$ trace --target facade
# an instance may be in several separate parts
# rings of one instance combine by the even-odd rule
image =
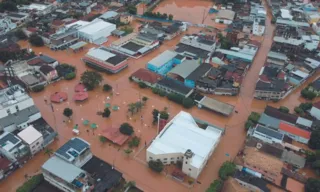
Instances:
[[[50,35],[50,42],[49,47],[54,50],[67,48],[79,39],[78,34],[77,26],[74,26],[69,28],[63,27],[60,29],[54,34]]]
[[[239,171],[237,170],[233,176],[238,183],[250,191],[259,192],[270,192],[270,190],[267,186],[268,183],[259,177],[253,176],[249,174],[244,171]]]
[[[270,100],[274,100],[276,101],[282,99],[288,92],[290,88],[290,86],[283,80],[278,79],[280,80],[265,81],[261,79],[260,78],[256,84],[255,92],[254,93],[254,97],[257,99]]]
[[[13,21],[16,23],[19,23],[20,24],[24,22],[29,18],[29,14],[27,13],[20,12],[16,13],[10,13],[6,16],[8,17]]]
[[[84,26],[79,29],[78,30],[78,37],[83,40],[92,43],[96,41],[98,41],[102,38],[106,38],[106,37],[110,36],[112,31],[116,30],[116,25],[104,21],[100,19],[97,19]]]
[[[24,144],[20,138],[9,132],[4,132],[4,133],[0,135],[0,150],[1,154],[5,156],[7,158],[12,162],[17,162],[21,159],[26,156],[30,153],[29,148]]]
[[[268,143],[281,143],[283,142],[284,134],[269,128],[263,126],[258,124],[255,128],[253,132],[252,137],[254,137]]]
[[[55,8],[56,8],[54,4],[44,4],[32,3],[29,5],[22,6],[17,9],[22,10],[36,10],[36,15],[40,16],[45,15],[52,12]]]
[[[3,35],[16,28],[18,26],[14,23],[13,23],[9,17],[3,17],[5,18],[0,18],[0,35]]]
[[[146,158],[147,161],[154,160],[154,161],[158,160],[166,164],[170,164],[177,163],[178,160],[183,163],[182,167],[182,171],[189,176],[196,179],[200,174],[219,142],[222,135],[222,130],[216,127],[209,126],[205,129],[199,128],[191,114],[182,111],[177,115],[166,125],[148,148]]]
[[[303,129],[301,129],[292,125],[282,122],[280,122],[279,129],[279,131],[296,141],[306,144],[307,144],[310,138],[311,134],[311,132]]]
[[[139,69],[131,75],[132,80],[138,83],[141,82],[145,83],[148,86],[153,88],[154,87],[155,87],[157,82],[163,78],[159,75],[146,69],[142,68],[140,69]]]
[[[156,85],[156,88],[160,89],[164,91],[168,94],[173,93],[181,95],[185,97],[187,97],[191,94],[193,93],[193,89],[186,86],[180,82],[177,81],[170,78],[164,78],[160,80],[159,80]]]
[[[21,138],[22,141],[28,146],[30,151],[32,155],[34,155],[38,152],[43,149],[44,139],[42,134],[38,131],[31,125],[29,126],[17,134],[17,136]]]
[[[259,36],[263,36],[263,35],[265,31],[265,20],[263,19],[258,18],[254,19],[253,25],[253,29],[252,33],[255,35]]]
[[[14,164],[5,156],[1,154],[0,155],[0,181],[4,179],[14,170],[14,166],[13,166]]]
[[[57,80],[59,77],[57,71],[55,69],[48,65],[44,65],[40,67],[39,71],[44,77],[47,81],[48,83],[52,83],[50,82]]]
[[[89,66],[96,69],[104,71],[108,73],[117,73],[119,72],[128,66],[128,57],[112,51],[105,47],[100,47],[96,48],[91,48],[88,52],[82,59],[82,61],[86,63]]]
[[[40,69],[40,67],[45,65],[49,66],[53,68],[56,68],[59,64],[60,63],[56,60],[46,55],[40,54],[40,55],[31,59],[27,61],[27,64],[33,68],[33,69],[38,70]]]

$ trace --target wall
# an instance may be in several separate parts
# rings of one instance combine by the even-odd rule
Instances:
[[[283,133],[294,140],[305,144],[308,144],[309,139],[302,138],[302,137],[291,134],[286,132],[279,129],[279,131]]]
[[[76,192],[73,189],[66,185],[64,181],[59,178],[56,178],[60,180],[58,181],[53,177],[55,176],[50,176],[52,175],[45,170],[42,170],[43,175],[45,180],[47,181],[54,186],[55,186],[65,192]]]
[[[18,106],[19,110],[21,110],[25,109],[34,105],[33,99],[31,98],[29,98],[13,105],[11,105],[0,110],[0,118],[2,118],[8,116],[7,110],[9,109],[11,114],[13,114],[17,112],[16,106]]]
[[[99,31],[94,32],[96,33],[90,34],[84,33],[79,31],[79,37],[84,39],[85,40],[90,42],[91,43],[98,39],[102,37],[107,37],[111,35],[111,32],[115,30],[116,28],[116,26],[114,24],[110,26],[103,29]]]
[[[133,80],[138,83],[141,82],[145,83],[146,85],[153,88],[154,86],[155,88],[155,84],[152,84],[148,82],[144,81],[141,80],[135,77],[132,77]]]
[[[40,137],[40,138],[36,140],[36,141],[29,145],[30,150],[32,155],[34,155],[38,152],[43,149],[43,137]]]
[[[236,178],[235,178],[238,183],[251,191],[258,192],[265,192],[263,191],[257,187],[248,183],[242,181]]]
[[[92,154],[90,150],[90,148],[87,148],[89,149],[85,149],[87,150],[85,151],[74,160],[73,164],[78,167],[81,167],[91,159],[93,155]]]
[[[159,74],[161,75],[165,75],[166,73],[170,71],[175,63],[174,64],[174,60],[172,60],[168,61],[169,62],[163,64],[162,66],[158,67],[152,64],[153,63],[148,63],[147,65],[147,69],[149,69],[149,70]]]

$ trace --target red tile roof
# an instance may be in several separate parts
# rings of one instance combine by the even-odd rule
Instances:
[[[264,75],[260,75],[260,77],[259,77],[261,81],[262,81],[266,83],[270,83],[271,82],[266,75],[262,74]]]
[[[33,59],[28,61],[27,64],[30,65],[37,65],[44,64],[43,60],[41,60],[41,59],[37,57]]]
[[[287,124],[283,122],[280,122],[279,126],[280,130],[281,130],[288,133],[298,136],[299,136],[306,139],[310,139],[311,133],[311,132],[301,129],[292,125]]]
[[[38,30],[36,28],[28,27],[27,30],[33,33],[37,32]]]
[[[143,68],[141,68],[139,69],[131,75],[131,76],[139,79],[143,81],[148,82],[152,84],[156,83],[157,82],[161,79],[161,76],[155,73]]]

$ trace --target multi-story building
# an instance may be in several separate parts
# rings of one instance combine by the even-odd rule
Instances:
[[[50,42],[49,47],[54,50],[67,48],[79,39],[77,33],[78,33],[77,26],[73,26],[69,28],[67,28],[63,27],[54,34],[53,34],[48,38],[50,38]]]
[[[264,180],[260,178],[249,174],[244,171],[236,171],[233,177],[234,177],[237,182],[242,186],[250,191],[259,192],[270,192],[270,190],[267,186],[268,183]]]
[[[0,181],[6,178],[15,168],[14,163],[13,163],[5,156],[0,153]]]
[[[263,35],[265,31],[265,20],[260,18],[255,18],[253,24],[253,34],[259,36],[263,36]]]
[[[45,4],[33,3],[29,4],[31,5],[26,5],[18,7],[19,10],[26,10],[33,11],[35,10],[36,15],[40,16],[45,15],[52,12],[56,7],[54,4]]]
[[[32,155],[34,155],[38,152],[43,149],[44,145],[44,139],[42,134],[38,131],[31,125],[29,126],[17,134],[18,138],[19,136],[23,142],[28,146],[30,151]]]
[[[222,130],[216,127],[208,126],[204,129],[199,128],[194,118],[188,113],[182,111],[178,114],[166,125],[148,148],[146,158],[147,161],[162,161],[165,165],[172,164],[179,162],[182,162],[182,172],[189,176],[193,178],[198,178],[198,177],[205,166],[208,160],[217,146],[219,142],[222,135]]]
[[[26,159],[25,158],[29,156],[30,152],[28,147],[23,143],[21,139],[13,134],[8,132],[4,132],[4,133],[0,135],[0,153],[7,157],[11,162],[13,162],[18,163],[16,164],[23,163]]]
[[[36,108],[32,98],[28,95],[22,87],[18,85],[14,85],[7,88],[0,90],[0,130],[8,131],[11,132],[17,129],[22,129],[27,127],[29,122],[30,123],[40,118],[41,118],[41,112]]]
[[[0,35],[6,34],[7,33],[12,30],[16,28],[18,26],[14,23],[13,23],[9,17],[3,17],[5,18],[0,18]]]

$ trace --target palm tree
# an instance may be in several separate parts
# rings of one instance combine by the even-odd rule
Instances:
[[[134,103],[130,103],[128,106],[128,111],[132,113],[130,114],[133,115],[134,111],[135,113],[136,107]]]
[[[129,149],[124,149],[124,153],[128,156],[133,152],[132,149],[127,148]]]
[[[140,101],[139,101],[134,104],[137,111],[137,112],[143,107],[143,103]]]
[[[53,155],[53,150],[50,148],[46,148],[44,153],[50,157],[51,157],[52,153]]]

